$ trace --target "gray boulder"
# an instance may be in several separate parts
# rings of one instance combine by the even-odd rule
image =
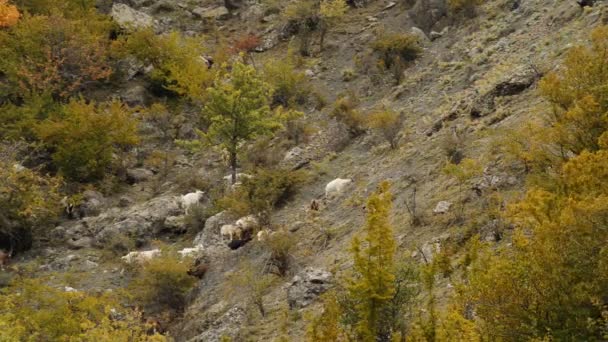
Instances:
[[[331,288],[333,277],[332,273],[325,270],[309,267],[294,277],[289,285],[287,289],[287,296],[289,307],[292,309],[297,309],[305,307],[309,305],[321,294]]]
[[[121,98],[123,102],[132,107],[139,106],[145,106],[148,102],[148,94],[147,90],[144,86],[140,85],[136,85],[131,87],[121,94]]]
[[[192,13],[195,17],[203,19],[213,19],[224,20],[229,18],[230,14],[227,8],[223,6],[212,8],[198,7],[192,10]]]
[[[246,320],[246,314],[245,310],[239,307],[233,307],[216,319],[205,324],[206,330],[199,335],[187,341],[190,342],[218,342],[222,340],[226,337],[228,337],[232,340],[237,340],[239,330]]]
[[[114,20],[122,29],[129,30],[135,30],[139,29],[152,27],[154,24],[154,19],[149,15],[143,12],[134,9],[125,4],[115,3],[112,7],[110,15]]]
[[[433,213],[438,214],[443,214],[448,212],[452,205],[452,203],[448,201],[439,201],[436,206],[433,210]]]
[[[409,12],[410,17],[417,27],[427,32],[436,27],[439,22],[447,19],[448,7],[446,0],[417,0],[416,2]]]
[[[141,168],[137,168],[133,169],[128,169],[126,173],[127,175],[127,181],[132,184],[143,182],[149,179],[154,175],[153,172],[147,169]]]

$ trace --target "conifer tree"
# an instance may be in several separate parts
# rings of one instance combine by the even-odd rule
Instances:
[[[269,108],[269,103],[272,92],[271,87],[260,78],[253,67],[237,61],[232,67],[231,72],[216,80],[214,86],[208,89],[209,99],[203,113],[212,124],[204,136],[210,144],[218,145],[229,154],[232,177],[232,183],[236,183],[236,171],[238,164],[237,156],[240,148],[243,143],[267,134],[282,127]]]
[[[389,190],[389,182],[382,182],[379,187],[378,191],[369,198],[367,204],[368,215],[363,238],[357,237],[353,239],[351,250],[353,254],[354,264],[354,275],[347,283],[347,290],[351,299],[355,302],[354,307],[357,319],[354,329],[358,340],[365,341],[388,341],[391,335],[390,326],[387,321],[388,309],[395,294],[395,267],[394,258],[396,247],[392,226],[389,221],[389,215],[392,204],[392,196]]]

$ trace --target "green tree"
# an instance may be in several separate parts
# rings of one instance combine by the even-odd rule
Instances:
[[[203,136],[211,144],[218,145],[228,153],[232,177],[232,183],[235,183],[238,164],[238,154],[242,144],[258,137],[266,135],[281,127],[280,123],[268,106],[272,92],[271,87],[258,76],[254,68],[240,62],[236,62],[229,73],[215,81],[214,86],[207,90],[209,97],[203,112],[204,116],[211,123],[207,131]]]
[[[41,123],[35,128],[38,136],[52,151],[53,160],[61,172],[70,179],[78,181],[89,181],[101,179],[113,162],[113,154],[124,150],[138,143],[137,122],[132,116],[131,110],[119,102],[106,103],[99,105],[92,102],[88,103],[82,99],[70,101],[59,111]]]
[[[393,230],[389,220],[389,216],[392,203],[392,196],[389,190],[389,182],[382,182],[379,187],[378,191],[369,198],[367,204],[368,215],[363,238],[355,237],[352,242],[351,250],[354,261],[354,275],[347,282],[347,290],[354,303],[354,310],[356,314],[355,334],[359,340],[365,341],[390,340],[392,326],[388,322],[388,315],[391,302],[395,295],[396,289],[395,263],[394,259],[396,247]]]

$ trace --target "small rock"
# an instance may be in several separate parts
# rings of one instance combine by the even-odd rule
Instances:
[[[325,270],[308,267],[293,278],[287,289],[287,295],[288,303],[290,308],[302,308],[309,305],[321,294],[327,291],[332,285],[333,274]]]
[[[134,30],[151,27],[153,26],[154,22],[153,18],[149,15],[143,12],[134,9],[124,4],[116,3],[112,7],[111,12],[111,16],[118,25],[123,29],[130,30]]]
[[[145,87],[141,85],[136,85],[124,91],[121,97],[122,101],[128,105],[132,107],[139,106],[145,106],[148,101],[148,93]]]
[[[306,69],[304,73],[307,77],[311,78],[315,76],[314,70],[313,72],[311,69]]]
[[[165,219],[164,223],[164,227],[165,229],[175,233],[182,233],[186,231],[187,231],[186,225],[185,222],[185,217],[183,216],[169,216]]]
[[[433,211],[434,213],[439,214],[447,213],[452,205],[452,203],[447,201],[440,201],[436,206]]]
[[[153,176],[153,172],[147,169],[141,168],[137,168],[135,169],[128,169],[126,173],[127,173],[127,180],[130,184],[139,183],[145,181],[149,179]]]
[[[387,10],[393,8],[396,4],[396,2],[392,2],[392,1],[388,3],[383,9],[383,10]]]
[[[118,206],[122,208],[125,208],[130,206],[135,202],[130,197],[126,196],[121,196],[118,202]]]
[[[423,44],[429,42],[430,40],[423,30],[419,29],[421,28],[413,27],[410,29],[410,33],[414,36],[418,38],[419,43]]]
[[[93,244],[93,239],[89,237],[82,237],[82,238],[75,240],[69,239],[67,242],[69,248],[74,249],[90,248]]]
[[[429,38],[433,41],[444,36],[444,35],[448,33],[449,27],[447,26],[439,32],[435,31],[431,31],[429,35]]]
[[[293,232],[292,233],[297,231],[306,225],[305,224],[305,223],[301,221],[295,221],[289,228],[289,232]]]
[[[196,17],[203,19],[213,19],[224,20],[229,18],[230,14],[227,8],[223,6],[213,8],[208,8],[198,7],[192,10],[192,14]]]

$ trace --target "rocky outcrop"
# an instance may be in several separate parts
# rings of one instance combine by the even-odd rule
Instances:
[[[128,169],[126,173],[127,177],[127,181],[131,184],[133,184],[143,182],[149,179],[154,175],[153,172],[147,169],[141,168],[136,168],[134,169]]]
[[[96,244],[101,246],[115,235],[122,234],[133,237],[153,237],[165,229],[165,222],[167,217],[179,215],[182,211],[174,197],[175,196],[165,195],[136,205],[126,210],[120,210],[117,208],[108,211],[94,218],[89,218],[83,221],[83,225],[94,235]]]
[[[305,307],[309,305],[321,294],[327,291],[332,285],[333,278],[332,273],[322,269],[311,268],[309,267],[294,277],[288,287],[287,292],[287,296],[289,307],[292,309],[297,309]]]
[[[114,20],[122,29],[129,30],[135,30],[139,29],[152,27],[154,24],[154,19],[149,15],[143,12],[134,9],[125,4],[115,3],[112,7],[110,15]]]
[[[447,20],[448,8],[446,0],[418,0],[410,10],[409,13],[410,17],[416,26],[427,32],[440,26],[441,22]]]
[[[218,342],[227,337],[232,340],[236,340],[240,328],[245,322],[246,318],[246,314],[245,310],[239,307],[233,307],[218,318],[210,322],[205,322],[207,326],[205,331],[199,335],[187,341],[190,342]]]

